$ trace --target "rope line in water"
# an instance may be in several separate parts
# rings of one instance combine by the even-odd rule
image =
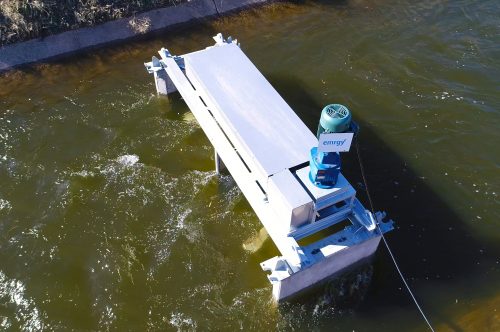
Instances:
[[[218,7],[216,3],[216,0],[212,0],[213,3],[216,11],[219,17],[220,15],[221,17],[221,14]]]
[[[378,222],[376,222],[376,226],[379,232],[392,260],[397,271],[407,290],[414,302],[421,315],[427,324],[429,328],[432,332],[436,332],[435,331],[422,309],[412,291],[399,267],[395,257],[392,252],[386,239],[379,226]],[[362,177],[369,202],[371,211],[371,213],[375,216],[374,206],[369,191],[367,181],[365,175],[364,169],[360,152],[358,141],[359,138],[355,138],[355,146]]]

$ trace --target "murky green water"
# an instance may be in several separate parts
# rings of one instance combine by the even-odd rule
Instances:
[[[275,5],[140,42],[114,47],[0,77],[0,330],[153,330],[207,330],[422,331],[426,328],[398,278],[385,250],[380,247],[374,263],[374,277],[365,299],[356,306],[340,307],[313,297],[309,303],[288,304],[276,310],[270,299],[271,288],[258,263],[278,253],[269,241],[256,253],[245,252],[241,245],[261,228],[258,220],[229,176],[218,178],[213,172],[213,149],[179,97],[157,99],[153,81],[141,65],[163,45],[180,55],[212,44],[210,37],[219,31],[239,38],[243,49],[313,131],[321,108],[332,101],[349,105],[362,127],[361,146],[376,209],[386,210],[399,226],[388,238],[402,268],[433,324],[443,331],[500,331],[499,167],[500,119],[500,5],[497,0],[471,1],[352,0],[308,2],[297,5]],[[366,201],[354,155],[345,157],[345,173]]]

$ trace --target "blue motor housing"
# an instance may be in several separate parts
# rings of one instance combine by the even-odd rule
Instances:
[[[317,187],[326,189],[334,187],[337,181],[341,168],[341,159],[339,153],[330,153],[318,152],[318,147],[313,147],[310,151],[310,169],[309,176],[312,183]]]

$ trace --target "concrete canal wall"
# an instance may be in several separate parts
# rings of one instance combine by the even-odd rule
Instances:
[[[77,52],[129,39],[158,31],[194,21],[227,13],[271,1],[268,0],[232,0],[228,1],[216,0],[193,0],[176,6],[157,9],[136,15],[134,21],[138,23],[139,27],[131,25],[131,17],[123,18],[92,27],[77,29],[46,37],[4,46],[0,48],[0,73],[24,65],[43,61],[69,55]],[[147,30],[141,32],[141,28]]]

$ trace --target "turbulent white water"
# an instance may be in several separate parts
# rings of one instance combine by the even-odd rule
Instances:
[[[26,286],[21,281],[14,279],[10,279],[0,270],[0,299],[7,307],[13,307],[13,311],[14,315],[7,317],[0,315],[0,328],[7,330],[13,328],[16,326],[22,330],[31,332],[38,331],[42,331],[45,327],[43,321],[44,316],[39,310],[34,303],[33,300],[26,296]]]
[[[116,159],[118,163],[119,163],[125,166],[132,166],[136,164],[139,160],[139,157],[136,155],[124,155],[122,156],[121,156]]]

